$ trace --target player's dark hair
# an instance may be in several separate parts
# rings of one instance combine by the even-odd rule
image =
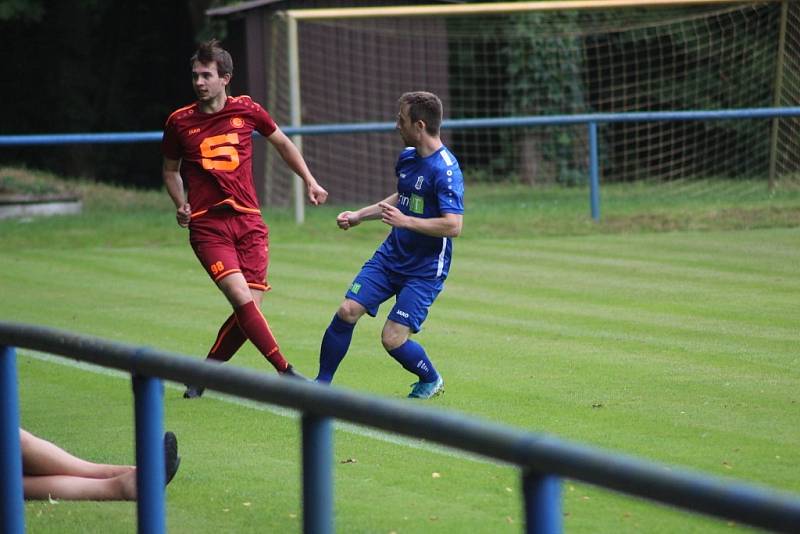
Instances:
[[[407,105],[409,117],[412,123],[420,120],[424,121],[426,128],[426,132],[430,135],[435,136],[439,134],[443,113],[443,107],[440,98],[433,93],[421,91],[403,93],[399,100],[400,105]]]
[[[200,44],[197,50],[190,60],[190,65],[194,65],[195,61],[205,65],[216,64],[218,76],[223,77],[227,74],[233,75],[233,61],[231,56],[226,50],[221,47],[220,42],[215,38]]]

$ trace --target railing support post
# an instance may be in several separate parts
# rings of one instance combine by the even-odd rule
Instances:
[[[303,533],[308,534],[334,534],[333,507],[332,427],[330,418],[306,413],[302,415],[303,467]]]
[[[0,346],[0,532],[12,534],[23,534],[25,530],[24,519],[24,502],[22,478],[22,463],[20,441],[20,423],[15,348],[7,346]]]
[[[163,385],[161,380],[157,378],[134,375],[132,379],[135,399],[135,430],[138,502],[137,506],[138,532],[142,534],[163,534],[165,530],[165,462],[163,443]]]
[[[526,471],[523,475],[523,483],[524,503],[526,518],[526,534],[560,534],[562,530],[561,491],[560,479],[555,476]]]
[[[593,121],[588,123],[589,133],[589,149],[590,193],[591,216],[594,221],[598,222],[600,219],[599,180],[599,163],[597,129],[597,123]]]

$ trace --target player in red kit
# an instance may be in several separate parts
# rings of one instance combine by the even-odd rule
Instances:
[[[191,59],[192,77],[197,101],[172,113],[166,123],[162,142],[163,164],[162,174],[166,188],[177,209],[176,216],[178,225],[189,228],[190,243],[198,259],[233,307],[233,312],[222,325],[207,358],[219,362],[228,361],[248,338],[280,373],[289,376],[300,376],[285,359],[260,309],[263,293],[270,289],[267,280],[268,252],[268,229],[262,218],[252,176],[252,132],[257,131],[271,143],[285,162],[305,183],[309,200],[315,206],[327,200],[327,191],[318,184],[297,148],[275,123],[266,110],[248,96],[231,97],[226,94],[233,72],[232,58],[215,39],[201,45]],[[183,397],[190,398],[202,396],[203,388],[189,385]],[[188,202],[184,193],[184,178],[187,182]]]

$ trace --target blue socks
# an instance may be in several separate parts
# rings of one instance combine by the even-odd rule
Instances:
[[[388,352],[396,360],[408,371],[418,376],[421,382],[433,382],[439,378],[438,373],[429,359],[423,347],[409,338],[404,344]]]
[[[321,343],[319,365],[319,372],[316,378],[317,382],[330,383],[340,363],[346,354],[350,345],[355,325],[347,322],[339,318],[338,314],[335,314],[329,326],[326,330]]]
[[[355,325],[344,321],[336,313],[322,338],[319,361],[319,371],[315,381],[323,383],[330,383],[341,362],[348,351],[352,338]],[[387,352],[408,371],[418,376],[421,382],[433,382],[438,379],[439,375],[422,346],[409,338],[403,345]]]

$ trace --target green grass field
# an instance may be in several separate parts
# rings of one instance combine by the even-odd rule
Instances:
[[[800,355],[800,189],[788,187],[769,193],[763,183],[712,181],[603,187],[601,223],[590,221],[586,189],[469,186],[464,234],[457,240],[451,277],[418,338],[446,378],[447,392],[430,405],[671,465],[800,493]],[[141,193],[84,185],[84,216],[0,221],[0,319],[27,322],[203,357],[229,309],[195,260],[165,193]],[[299,420],[296,414],[211,393],[199,401],[184,401],[180,385],[166,384],[165,424],[179,436],[183,464],[167,493],[169,532],[296,532],[301,530]],[[339,424],[335,436],[336,530],[347,533],[518,532],[524,527],[517,469],[362,428]],[[332,222],[340,207],[309,208],[307,225],[296,227],[287,211],[265,210],[271,233],[270,293],[262,307],[287,356],[302,372],[314,375],[320,338],[351,279],[388,229],[377,222],[344,233]],[[23,426],[79,455],[103,462],[133,462],[133,420],[130,381],[118,374],[20,350],[18,365]],[[564,481],[564,527],[570,533],[748,531],[745,527],[703,518],[568,480]],[[413,379],[383,352],[378,339],[384,316],[359,322],[351,349],[337,376],[336,386],[392,398],[405,396]],[[26,503],[28,532],[135,532],[135,506],[130,503],[80,503],[59,501]],[[230,364],[266,372],[271,369],[248,344]]]

